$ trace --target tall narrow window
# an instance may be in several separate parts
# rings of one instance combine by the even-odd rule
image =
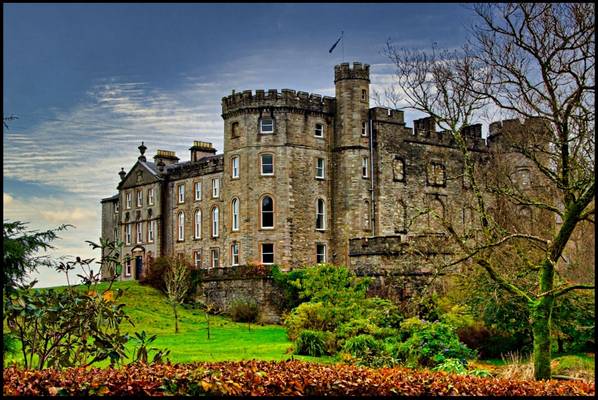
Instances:
[[[316,263],[325,263],[326,261],[326,245],[321,243],[317,243],[316,246]]]
[[[367,178],[368,177],[369,161],[368,157],[362,157],[362,176],[363,178]]]
[[[194,218],[194,235],[195,239],[200,239],[201,237],[201,209],[200,211],[199,209],[195,211]]]
[[[138,190],[137,193],[137,207],[141,207],[142,205],[143,196],[143,192],[140,190]]]
[[[219,235],[219,211],[218,207],[214,207],[212,210],[212,222],[211,227],[212,225],[212,231],[211,233],[212,237],[218,237]]]
[[[153,243],[154,241],[154,234],[156,221],[154,220],[148,222],[148,241],[149,243]]]
[[[118,238],[118,228],[114,228],[113,234],[114,240],[117,240]]]
[[[239,229],[239,200],[236,198],[232,200],[231,208],[232,214],[232,230],[234,231],[238,231]]]
[[[219,249],[211,249],[211,267],[214,268],[218,268],[219,266]]]
[[[136,225],[136,231],[137,243],[142,243],[143,228],[143,224],[142,222],[138,222]]]
[[[116,215],[119,211],[119,204],[117,201],[114,206],[114,212]]]
[[[126,207],[127,209],[131,209],[132,205],[132,196],[131,192],[127,192],[126,195]]]
[[[367,98],[367,91],[364,89],[362,89],[361,92],[361,100],[366,100]]]
[[[261,229],[269,229],[274,227],[274,204],[272,199],[269,195],[262,198],[260,206],[261,206]]]
[[[238,242],[233,242],[231,246],[231,265],[235,266],[238,265],[239,265],[239,247]]]
[[[218,198],[219,196],[220,190],[220,179],[218,178],[213,178],[212,181],[212,197],[214,198]]]
[[[363,213],[363,229],[369,231],[371,228],[371,217],[370,219],[371,214],[370,205],[369,201],[365,200],[363,204],[362,215]]]
[[[316,229],[319,230],[324,230],[325,228],[325,203],[323,199],[319,199],[317,200],[316,221]]]
[[[239,178],[239,158],[240,157],[236,156],[231,159],[231,163],[232,177],[234,179]]]
[[[325,160],[322,158],[317,158],[316,161],[316,178],[319,179],[324,179],[325,175]]]
[[[148,191],[148,205],[154,205],[155,197],[154,192],[154,188],[149,188]]]
[[[179,241],[183,241],[184,239],[184,231],[185,219],[183,211],[178,214],[178,239]]]
[[[178,186],[178,203],[184,203],[185,199],[185,185],[183,184],[179,185]]]
[[[362,133],[361,131],[362,136],[366,136],[368,135],[367,126],[367,122],[362,122]]]
[[[261,246],[261,263],[264,264],[273,264],[274,262],[274,244],[272,243],[262,243]]]
[[[132,229],[131,224],[126,224],[125,231],[125,241],[127,245],[131,245],[132,233],[131,234]]]
[[[234,138],[238,138],[240,135],[239,126],[239,122],[233,122],[231,126],[231,137]]]
[[[396,216],[395,233],[407,233],[407,207],[403,200],[399,200],[396,209]]]
[[[125,276],[131,276],[131,259],[129,258],[127,258],[126,261]]]
[[[403,181],[404,183],[405,177],[405,164],[403,159],[397,156],[396,155],[393,161],[393,180],[396,181]]]
[[[202,189],[201,182],[195,182],[194,186],[195,200],[196,201],[200,201],[202,196]]]
[[[260,163],[261,175],[272,175],[274,174],[273,163],[273,155],[271,154],[262,154],[260,158]]]
[[[443,203],[438,199],[432,199],[430,202],[430,209],[428,215],[428,225],[430,229],[435,232],[442,231],[443,229],[443,221],[445,217],[445,211]]]
[[[260,119],[260,133],[265,134],[270,134],[274,132],[274,119],[273,119],[269,117],[265,117],[265,118]]]
[[[436,162],[431,162],[428,166],[428,184],[434,186],[441,186],[445,184],[445,167],[442,163]]]
[[[201,268],[201,250],[198,250],[194,251],[194,266],[197,268]]]
[[[324,136],[324,125],[320,123],[318,123],[315,125],[314,136],[321,138]]]

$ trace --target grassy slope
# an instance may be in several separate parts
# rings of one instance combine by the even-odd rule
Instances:
[[[179,333],[175,335],[173,312],[164,295],[157,290],[132,281],[114,283],[112,289],[122,289],[124,294],[118,301],[126,304],[125,309],[135,326],[127,322],[121,324],[121,330],[131,334],[144,330],[150,335],[157,334],[158,338],[152,343],[151,347],[166,348],[172,351],[168,357],[172,362],[215,361],[250,359],[273,360],[285,360],[292,357],[286,352],[293,343],[288,340],[284,327],[276,325],[258,325],[234,322],[222,316],[210,316],[210,339],[207,338],[207,325],[205,313],[200,310],[187,307],[179,307]],[[292,355],[296,359],[330,362],[330,358],[317,358]],[[132,340],[127,344],[128,354],[132,354],[135,344]],[[108,286],[103,283],[98,286],[99,292]],[[97,366],[104,366],[105,362]]]

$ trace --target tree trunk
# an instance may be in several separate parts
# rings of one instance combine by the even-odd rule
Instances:
[[[530,305],[533,339],[534,376],[536,380],[551,379],[551,338],[552,312],[554,304],[554,295],[544,295],[535,301]],[[554,277],[554,267],[551,261],[547,259],[542,264],[540,274],[540,289],[541,293],[546,293],[553,289]]]
[[[178,316],[176,307],[176,303],[173,303],[173,309],[175,320],[175,333],[177,333],[179,332],[178,321]]]

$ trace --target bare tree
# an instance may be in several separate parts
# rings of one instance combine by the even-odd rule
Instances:
[[[168,301],[172,306],[175,319],[175,333],[179,332],[178,320],[177,305],[182,304],[186,297],[191,287],[191,271],[189,266],[182,259],[178,258],[170,258],[169,262],[164,274],[164,280]]]
[[[385,51],[396,67],[397,88],[412,108],[430,114],[444,130],[452,135],[463,156],[464,173],[471,189],[471,201],[478,223],[477,235],[465,235],[445,220],[444,227],[460,251],[451,265],[467,262],[481,266],[502,289],[525,300],[529,309],[534,345],[534,370],[536,379],[550,379],[550,346],[551,316],[556,298],[576,289],[595,289],[594,285],[573,282],[560,278],[559,271],[566,262],[562,257],[576,227],[584,220],[593,224],[595,180],[594,168],[595,134],[594,93],[595,33],[593,4],[482,4],[473,7],[481,22],[473,28],[471,42],[460,51],[415,52],[398,49],[389,42]],[[540,190],[524,190],[508,168],[491,170],[493,177],[484,174],[476,162],[476,155],[470,152],[463,131],[490,104],[528,123],[515,125],[512,134],[502,135],[496,147],[495,165],[499,166],[501,156],[508,155],[527,162],[542,182]],[[510,204],[519,210],[526,207],[544,217],[544,229],[533,229],[513,223],[495,213],[496,207]],[[536,285],[530,288],[501,270],[501,262],[517,260],[521,270],[536,274]]]

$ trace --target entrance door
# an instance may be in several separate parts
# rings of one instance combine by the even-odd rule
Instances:
[[[142,269],[142,256],[136,256],[135,259],[135,270],[136,274],[135,277],[138,281],[141,277]]]

